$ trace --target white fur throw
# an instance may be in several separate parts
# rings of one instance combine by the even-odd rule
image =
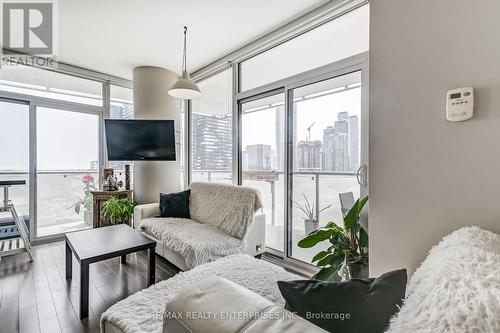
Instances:
[[[277,304],[283,306],[284,302],[276,283],[279,280],[290,280],[301,279],[300,276],[287,272],[282,268],[263,260],[259,260],[247,255],[242,254],[229,256],[208,264],[199,266],[189,271],[180,273],[169,279],[160,282],[149,288],[136,293],[110,307],[101,317],[101,333],[109,333],[104,331],[104,321],[109,321],[126,333],[162,333],[162,317],[165,309],[166,303],[174,297],[178,291],[208,277],[217,276],[223,277],[251,290]]]
[[[500,332],[500,235],[474,227],[465,227],[454,232],[446,237],[432,249],[425,260],[410,279],[406,294],[406,299],[401,310],[393,320],[388,332],[393,333],[472,333],[487,333]]]
[[[258,190],[247,187],[222,184],[194,182],[190,186],[190,218],[196,221],[216,227],[230,235],[239,239],[243,239],[253,219],[255,211],[262,207]]]
[[[233,254],[238,254],[243,253],[245,244],[244,241],[228,235],[213,226],[199,223],[189,219],[173,218],[147,218],[141,221],[141,228],[156,238],[169,248],[183,256],[189,269],[199,265],[213,261],[219,258]]]

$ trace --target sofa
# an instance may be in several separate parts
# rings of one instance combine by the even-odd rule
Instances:
[[[148,237],[156,241],[156,252],[181,270],[185,271],[228,255],[244,253],[253,256],[259,256],[264,252],[265,244],[265,215],[256,213],[261,207],[259,191],[247,187],[213,183],[193,182],[190,186],[189,203],[190,219],[160,217],[160,210],[159,203],[144,204],[136,206],[134,212],[134,226],[139,229]]]
[[[432,248],[427,257],[409,280],[405,299],[401,310],[392,319],[387,333],[429,333],[433,332],[466,333],[472,332],[481,333],[500,332],[500,235],[475,227],[464,227],[443,238],[441,242]],[[175,329],[168,330],[172,322],[165,322],[171,319],[164,314],[173,310],[178,311],[203,309],[203,303],[196,302],[196,297],[192,296],[193,285],[217,277],[229,280],[265,298],[274,304],[281,307],[285,304],[276,284],[278,280],[295,280],[303,278],[268,262],[241,254],[226,257],[179,274],[133,295],[109,308],[101,317],[101,333],[130,333],[134,332],[177,333]],[[203,327],[207,329],[199,330],[194,322],[187,323],[191,333],[207,332],[209,327],[215,327],[221,323],[206,320]],[[278,329],[265,327],[254,332],[280,332],[282,326]],[[211,296],[220,300],[224,294],[213,291]],[[209,281],[204,289],[213,288]],[[241,332],[242,330],[232,330],[226,327],[231,332]]]

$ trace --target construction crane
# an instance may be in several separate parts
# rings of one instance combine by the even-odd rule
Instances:
[[[311,137],[311,129],[315,124],[316,122],[315,121],[307,128],[308,134],[308,139],[306,140],[310,141]]]

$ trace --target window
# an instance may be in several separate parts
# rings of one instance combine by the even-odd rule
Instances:
[[[0,91],[10,92],[65,101],[97,106],[102,106],[102,84],[98,82],[49,71],[31,67],[22,68],[17,66],[14,68],[2,68],[0,71]]]
[[[241,126],[242,140],[241,144],[242,176],[242,184],[260,190],[266,222],[266,246],[282,252],[284,244],[284,195],[285,183],[284,179],[285,121],[284,92],[278,94],[241,103]]]
[[[110,111],[109,118],[116,119],[134,119],[133,98],[133,90],[129,88],[122,87],[114,85],[110,85]]]
[[[26,186],[13,186],[10,190],[10,196],[15,205],[18,214],[27,220],[29,216],[29,164],[29,104],[15,101],[0,99],[0,118],[1,122],[0,133],[0,180],[26,180]],[[0,213],[0,222],[5,216]]]
[[[90,114],[43,107],[36,107],[37,122],[37,235],[42,236],[58,234],[71,230],[83,229],[92,227],[91,196],[86,192],[87,186],[97,185],[99,177],[99,116],[95,114]],[[74,204],[83,203],[76,211]]]
[[[249,59],[240,63],[240,91],[244,91],[264,85],[309,70],[320,67],[369,50],[369,4],[362,7],[297,37]]]
[[[293,155],[291,175],[292,189],[292,228],[291,232],[292,252],[290,256],[309,263],[318,250],[318,246],[311,249],[298,248],[296,245],[304,236],[331,221],[342,224],[343,218],[338,193],[351,192],[355,198],[359,197],[360,191],[356,172],[360,166],[361,134],[361,72],[355,72],[291,90],[293,101]],[[310,208],[310,216],[303,211]],[[328,243],[323,241],[323,246],[327,249]]]
[[[132,89],[114,85],[110,85],[110,103],[109,118],[114,119],[134,119],[133,98],[133,91]],[[130,173],[133,174],[133,161],[108,161],[108,166],[114,169],[118,180],[125,181],[125,165],[130,164]],[[133,188],[133,181],[134,177],[130,177],[131,184],[131,188]]]
[[[3,127],[0,136],[1,150],[8,155],[9,163],[0,163],[0,178],[15,178],[27,180],[27,186],[16,186],[12,191],[12,197],[21,214],[25,217],[29,216],[32,226],[30,238],[58,235],[67,232],[92,227],[91,196],[89,191],[99,187],[99,173],[103,154],[101,140],[103,112],[102,83],[95,81],[32,67],[17,67],[0,69],[0,99],[0,116]],[[126,104],[126,98],[120,96],[123,108]],[[11,127],[7,124],[12,121]]]
[[[232,170],[232,116],[231,97],[232,93],[231,76],[231,70],[228,69],[205,80],[198,84],[203,94],[202,98],[191,101],[190,128],[191,172],[191,181],[201,181],[233,183]]]

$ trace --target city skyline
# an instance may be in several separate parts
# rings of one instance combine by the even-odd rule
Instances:
[[[294,160],[297,171],[322,171],[355,172],[359,165],[360,154],[359,145],[359,117],[355,115],[350,115],[348,111],[342,111],[337,114],[337,120],[323,128],[323,140],[307,138],[297,141],[295,145]],[[193,114],[191,137],[192,141],[191,150],[193,158],[192,163],[193,170],[231,170],[232,158],[232,144],[231,117],[197,114]],[[281,149],[276,149],[270,144],[262,143],[246,144],[242,151],[242,169],[246,171],[264,171],[279,170],[283,160]],[[283,117],[281,109],[276,108],[275,116],[278,124]],[[279,133],[284,133],[280,130],[276,130],[276,142],[285,142]],[[283,145],[276,144],[275,148],[279,148]]]

